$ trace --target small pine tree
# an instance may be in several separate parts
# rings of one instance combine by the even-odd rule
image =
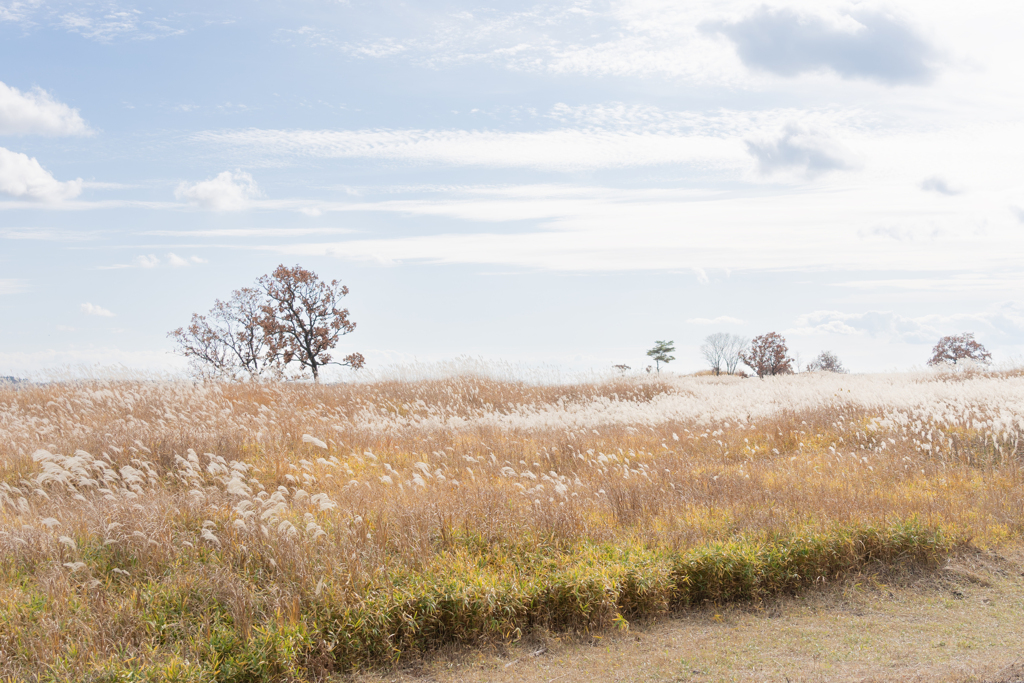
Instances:
[[[660,374],[660,362],[668,363],[676,359],[674,356],[668,354],[675,352],[674,341],[656,341],[656,345],[645,353],[654,360],[656,364],[656,369]]]

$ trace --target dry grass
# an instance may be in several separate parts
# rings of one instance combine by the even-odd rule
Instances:
[[[0,387],[0,673],[21,680],[305,680],[367,665],[378,666],[449,644],[515,640],[533,628],[592,633],[691,604],[759,599],[838,577],[876,560],[934,563],[957,543],[991,548],[1021,537],[1023,517],[1019,438],[1024,428],[1024,379],[1011,376],[837,376],[820,374],[763,380],[728,378],[632,379],[554,387],[465,376],[446,380],[322,386],[121,382]]]

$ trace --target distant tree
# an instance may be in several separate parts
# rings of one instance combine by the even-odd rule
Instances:
[[[617,370],[621,373],[624,374],[631,369],[629,365],[623,364],[617,364],[612,367]]]
[[[793,358],[789,357],[785,339],[777,333],[771,332],[754,338],[751,342],[749,348],[740,354],[740,359],[760,377],[767,375],[789,374],[793,372]]]
[[[179,352],[187,358],[197,374],[216,377],[233,378],[244,376],[254,379],[265,374],[280,374],[281,368],[280,358],[267,335],[267,326],[264,319],[263,302],[260,292],[252,288],[243,288],[234,292],[227,301],[216,300],[214,306],[207,315],[193,314],[189,327],[180,327],[168,334],[177,342]]]
[[[822,351],[813,361],[806,366],[807,372],[825,371],[823,372],[845,373],[849,372],[843,366],[840,360],[835,354],[830,351]]]
[[[645,353],[654,360],[656,364],[656,369],[660,374],[660,362],[668,363],[676,359],[674,356],[668,355],[675,351],[674,341],[656,341],[655,346]]]
[[[359,352],[348,355],[340,362],[333,361],[330,352],[338,343],[340,336],[351,333],[357,325],[349,319],[349,310],[338,308],[339,302],[350,291],[336,280],[327,283],[320,280],[316,274],[297,266],[290,268],[280,264],[270,275],[259,277],[258,284],[267,300],[262,307],[263,313],[264,332],[270,342],[272,353],[280,357],[284,363],[296,362],[309,369],[315,381],[319,381],[320,368],[329,364],[343,365],[358,369],[365,365],[365,360]]]
[[[700,348],[702,354],[716,375],[720,375],[723,369],[729,374],[734,374],[740,361],[740,353],[746,348],[747,340],[737,335],[720,332],[712,334],[705,338],[704,342]]]
[[[959,361],[968,360],[984,364],[991,363],[991,353],[986,350],[984,346],[975,340],[973,333],[965,332],[958,335],[950,335],[942,337],[933,349],[933,356],[928,362],[929,366],[948,364],[956,365]]]

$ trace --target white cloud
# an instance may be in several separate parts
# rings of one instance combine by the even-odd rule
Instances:
[[[175,197],[180,200],[184,199],[202,208],[219,211],[237,211],[249,208],[251,200],[261,195],[250,173],[239,171],[234,172],[226,171],[218,174],[215,178],[194,183],[181,182],[175,190]]]
[[[89,135],[91,131],[79,114],[78,110],[56,100],[47,92],[39,88],[24,92],[0,82],[0,135],[12,135],[35,134],[56,136],[73,135]]]
[[[713,318],[693,318],[685,320],[688,324],[701,325],[739,325],[743,324],[743,321],[737,318],[728,316],[720,316]]]
[[[113,312],[100,306],[89,303],[83,303],[80,308],[86,314],[104,317],[114,317],[115,315]]]
[[[63,182],[58,181],[40,165],[35,158],[0,147],[0,192],[14,197],[51,202],[57,202],[77,197],[82,191],[82,179]]]
[[[790,8],[770,8],[763,5],[736,22],[712,22],[704,25],[705,31],[722,33],[733,42],[744,64],[787,77],[793,77],[805,72],[829,69],[845,78],[866,78],[889,84],[924,84],[933,78],[938,52],[909,22],[886,13],[862,9],[858,11],[829,16],[800,12]]]
[[[190,265],[189,261],[185,259],[180,257],[173,253],[169,253],[167,257],[170,265],[173,267],[187,267]]]

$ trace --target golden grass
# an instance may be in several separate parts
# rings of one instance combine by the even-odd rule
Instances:
[[[838,577],[873,561],[934,561],[959,542],[991,547],[1020,537],[1024,520],[1018,440],[1024,424],[1024,380],[1011,376],[948,377],[933,374],[863,377],[814,375],[760,380],[731,378],[629,379],[557,387],[468,377],[432,381],[337,385],[98,382],[0,387],[0,675],[39,680],[313,680],[335,671],[383,664],[450,643],[519,638],[532,627],[592,631],[700,602],[756,599]]]

